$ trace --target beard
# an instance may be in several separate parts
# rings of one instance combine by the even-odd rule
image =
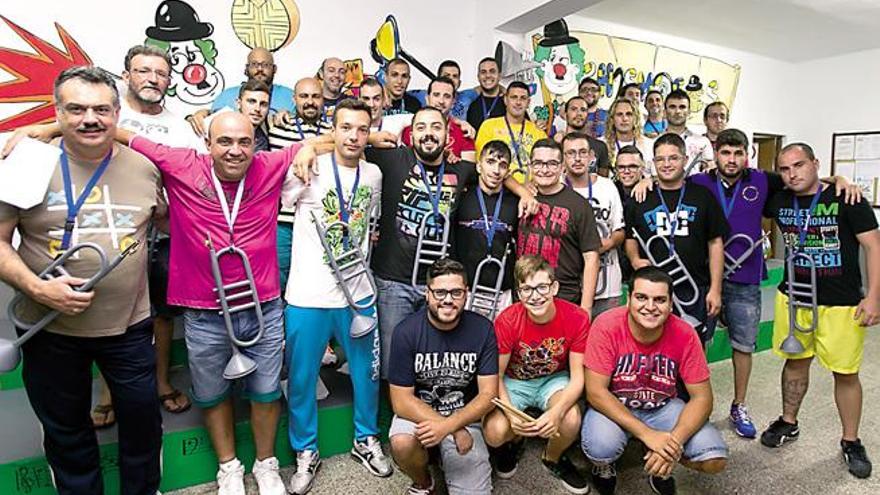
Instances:
[[[427,136],[423,138],[413,147],[416,154],[421,160],[429,162],[437,160],[444,152],[444,145],[440,143],[432,137]],[[427,141],[432,141],[438,144],[435,149],[431,151],[425,150],[424,145]]]

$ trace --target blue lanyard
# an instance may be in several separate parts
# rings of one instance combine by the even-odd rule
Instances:
[[[798,231],[799,245],[793,246],[793,250],[796,252],[802,247],[804,247],[807,233],[809,229],[809,225],[813,212],[817,206],[818,200],[823,190],[821,184],[820,184],[819,188],[812,198],[809,209],[807,213],[805,221],[803,225],[801,225],[799,220],[801,208],[800,208],[797,196],[793,197],[792,203],[795,216],[794,223]]]
[[[481,108],[482,106],[483,119],[485,120],[489,118],[489,116],[499,100],[500,95],[496,95],[493,100],[491,105],[488,110],[486,108],[485,97],[480,96]]]
[[[662,133],[662,129],[658,129],[655,123],[649,120],[648,121],[648,125],[650,125],[654,132],[658,133],[658,134]]]
[[[660,199],[662,208],[666,214],[670,227],[670,237],[669,241],[670,247],[670,255],[675,252],[674,242],[679,219],[679,209],[681,208],[686,188],[686,184],[681,187],[678,200],[675,211],[671,213],[659,187],[655,188]]]
[[[111,160],[113,151],[112,147],[106,156],[101,162],[75,201],[73,197],[72,183],[70,175],[68,156],[62,139],[60,146],[62,152],[60,156],[60,161],[65,191],[65,197],[67,205],[67,215],[65,220],[64,231],[62,239],[61,250],[63,251],[69,248],[78,213],[84,204],[90,193],[106,170]]]
[[[429,197],[435,218],[440,216],[439,205],[442,193],[442,188],[445,169],[446,164],[445,160],[441,163],[438,174],[437,179],[436,194],[432,194],[426,171],[424,165],[421,161],[417,160],[421,175],[425,188],[425,190]]]
[[[301,122],[299,118],[296,118],[295,122],[297,129],[298,132],[300,136],[300,141],[304,141],[305,137],[301,126]]]
[[[478,185],[477,187],[477,194],[479,205],[485,225],[487,234],[488,254],[491,255],[493,242],[495,234],[501,207],[503,200],[503,195],[504,189],[502,188],[496,201],[491,224],[489,221],[486,205],[482,190]]]
[[[593,192],[593,183],[592,178],[590,174],[590,172],[588,172],[588,198],[592,206]],[[566,185],[573,188],[573,187],[570,180],[567,176],[565,182]]]
[[[360,166],[356,166],[355,178],[347,204],[344,196],[338,168],[335,158],[335,152],[331,152],[331,161],[334,174],[336,191],[339,203],[339,212],[341,221],[348,225],[350,216],[353,210],[353,205],[359,184],[360,172]],[[343,245],[346,250],[348,249],[348,240],[349,236],[348,229],[345,229],[343,235]]]
[[[724,189],[720,175],[716,175],[716,182],[718,197],[724,212],[725,218],[729,218],[736,200],[741,189],[743,179],[741,177],[737,182],[733,194],[729,202],[727,201],[724,193]]]
[[[521,147],[524,134],[525,126],[525,119],[521,125],[518,141],[514,136],[512,128],[505,114],[504,119],[509,135],[515,156],[519,166],[519,169],[524,171],[525,167],[521,161],[520,152]]]

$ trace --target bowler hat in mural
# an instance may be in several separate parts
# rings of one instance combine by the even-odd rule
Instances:
[[[146,29],[146,36],[158,40],[172,42],[202,39],[211,35],[213,31],[212,24],[200,21],[196,12],[189,4],[179,0],[164,0],[158,7],[155,14],[155,25]]]
[[[544,26],[544,33],[543,38],[539,43],[540,46],[549,47],[578,43],[578,40],[570,35],[566,21],[564,19],[560,19]]]
[[[702,89],[703,85],[700,80],[699,76],[695,75],[691,75],[688,83],[685,88],[688,91],[697,91]]]

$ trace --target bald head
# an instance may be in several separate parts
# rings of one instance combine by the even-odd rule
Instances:
[[[249,119],[244,115],[238,112],[231,112],[225,111],[218,114],[211,120],[208,131],[208,139],[213,141],[212,136],[218,136],[228,130],[242,126],[249,131],[252,137],[254,131],[253,126]]]
[[[272,84],[276,70],[272,53],[268,50],[264,48],[259,47],[251,50],[247,57],[247,62],[245,71],[245,75],[250,79],[256,79],[262,81],[268,85]]]
[[[325,58],[322,64],[319,76],[322,77],[324,94],[325,98],[339,98],[346,76],[346,68],[343,61],[336,57]]]
[[[213,160],[213,168],[219,179],[226,181],[237,181],[243,179],[253,159],[254,151],[254,129],[248,117],[238,112],[223,112],[216,115],[211,122],[208,131],[208,139],[209,150]]]
[[[294,90],[294,98],[297,115],[305,121],[309,123],[314,123],[319,119],[323,112],[324,98],[322,86],[321,82],[315,78],[302,78],[296,84]]]

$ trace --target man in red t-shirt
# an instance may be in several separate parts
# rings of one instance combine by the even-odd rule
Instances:
[[[495,320],[495,330],[499,356],[499,397],[520,410],[537,409],[543,412],[535,421],[525,422],[501,409],[490,412],[484,420],[485,443],[495,448],[496,472],[501,479],[511,478],[516,470],[518,452],[524,437],[540,437],[548,439],[541,461],[569,492],[582,495],[589,492],[587,481],[562,453],[576,440],[581,423],[581,413],[577,403],[583,391],[583,355],[590,325],[589,314],[577,305],[555,297],[559,287],[550,263],[538,255],[527,255],[518,260],[514,268],[515,285],[520,301],[504,310]]]
[[[455,99],[456,91],[453,81],[446,77],[438,77],[429,84],[426,100],[428,106],[436,108],[448,119],[447,157],[454,156],[456,160],[476,161],[475,144],[472,138],[466,137],[458,121],[449,114]],[[408,147],[412,147],[412,126],[408,126],[401,132],[401,142]]]
[[[708,421],[713,405],[708,365],[698,336],[691,327],[677,316],[671,315],[672,279],[660,269],[649,266],[635,270],[629,305],[608,311],[597,318],[590,332],[584,355],[586,392],[591,408],[586,412],[581,433],[583,452],[593,463],[593,481],[600,495],[615,493],[616,477],[614,463],[622,454],[629,438],[634,436],[643,442],[647,449],[645,469],[651,476],[650,481],[653,492],[661,494],[675,494],[675,481],[670,476],[677,461],[690,468],[714,475],[725,468],[728,449],[718,430]],[[686,403],[677,397],[676,382],[680,377],[691,399]]]

